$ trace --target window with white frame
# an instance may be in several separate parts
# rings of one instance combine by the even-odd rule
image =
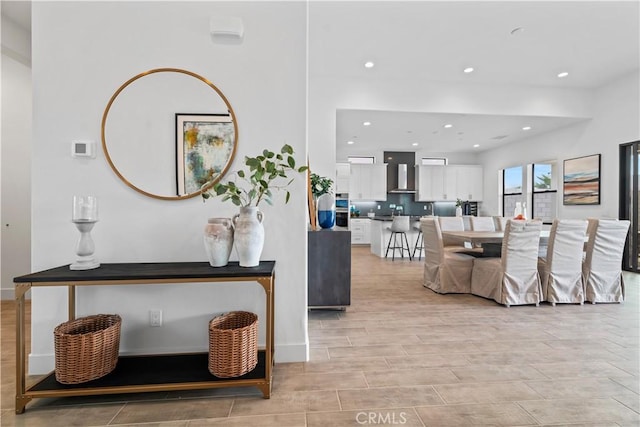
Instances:
[[[348,156],[348,162],[354,164],[374,164],[375,162],[375,157],[371,156]]]
[[[421,165],[446,165],[447,163],[447,159],[445,158],[424,157],[422,158],[421,159]]]

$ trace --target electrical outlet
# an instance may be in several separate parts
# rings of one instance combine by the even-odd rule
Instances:
[[[149,312],[149,325],[153,327],[158,327],[162,325],[162,310],[158,309],[150,309]]]
[[[377,208],[378,210],[381,209],[381,205],[377,205]]]
[[[424,205],[423,209],[424,207],[424,210],[427,210],[427,205]]]

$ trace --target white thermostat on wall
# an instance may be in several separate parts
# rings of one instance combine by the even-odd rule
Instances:
[[[95,152],[95,141],[87,140],[76,140],[72,142],[72,157],[84,157],[95,158],[96,153]]]

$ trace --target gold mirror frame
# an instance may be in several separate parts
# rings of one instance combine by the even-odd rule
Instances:
[[[107,161],[114,173],[128,186],[134,190],[149,197],[164,200],[180,200],[192,198],[201,194],[205,190],[218,181],[226,174],[234,158],[237,146],[238,138],[238,128],[235,114],[229,102],[223,93],[209,80],[195,73],[186,70],[174,68],[158,68],[146,71],[135,76],[127,81],[121,86],[117,90],[110,99],[104,111],[101,124],[101,139],[103,151]],[[166,196],[148,192],[138,187],[125,178],[115,165],[108,151],[105,134],[106,122],[110,108],[120,93],[131,84],[141,78],[156,73],[164,73],[162,72],[181,73],[193,77],[203,82],[215,91],[225,104],[231,117],[234,129],[234,137],[233,150],[225,167],[217,178],[208,187],[189,194],[172,196]]]

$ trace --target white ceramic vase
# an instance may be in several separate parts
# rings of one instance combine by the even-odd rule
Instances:
[[[240,267],[253,267],[259,265],[260,259],[264,244],[263,213],[259,211],[257,207],[241,207],[239,214],[234,215],[232,220],[235,228],[235,234],[234,239]]]
[[[461,217],[462,215],[462,207],[459,206],[455,208],[455,216],[457,217]]]
[[[209,262],[212,267],[221,267],[227,265],[232,248],[234,239],[234,234],[233,223],[230,218],[209,218],[208,223],[205,227],[204,234],[204,244],[207,255],[209,259]]]

